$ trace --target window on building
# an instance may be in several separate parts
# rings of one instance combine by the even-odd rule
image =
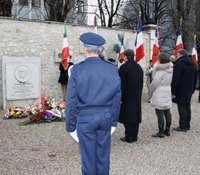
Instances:
[[[41,0],[32,0],[32,7],[41,7]]]
[[[28,6],[28,0],[19,0],[19,5],[26,6]]]
[[[84,13],[84,1],[79,0],[77,1],[78,9],[78,13]]]

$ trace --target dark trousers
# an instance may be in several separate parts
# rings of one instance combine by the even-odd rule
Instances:
[[[138,134],[139,128],[139,123],[137,124],[129,124],[125,123],[124,125],[125,129],[125,138],[128,139],[132,140],[137,141]]]
[[[171,125],[171,114],[170,109],[165,110],[155,109],[158,120],[158,122],[159,132],[163,132],[165,128],[166,129],[169,129]],[[165,122],[164,120],[165,117]]]
[[[179,118],[179,124],[181,128],[185,129],[189,127],[190,127],[191,115],[191,109],[190,105],[191,107],[190,103],[182,104],[178,103],[177,106],[178,106]]]

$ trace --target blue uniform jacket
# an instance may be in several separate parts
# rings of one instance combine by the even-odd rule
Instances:
[[[112,126],[116,126],[117,124],[120,108],[121,93],[120,82],[120,76],[119,78],[117,67],[107,62],[102,60],[98,57],[89,57],[84,61],[75,65],[72,69],[70,78],[68,82],[67,90],[66,105],[66,112],[65,110],[66,118],[66,128],[68,132],[73,132],[76,128],[77,116],[78,112],[84,109],[96,108],[101,107],[109,107],[112,115]]]

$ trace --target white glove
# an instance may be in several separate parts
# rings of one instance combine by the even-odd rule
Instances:
[[[69,79],[71,75],[71,70],[73,67],[73,65],[71,65],[68,69],[68,75]]]
[[[77,134],[77,130],[73,131],[75,132],[71,132],[69,133],[72,138],[77,142],[79,142],[79,140]],[[111,130],[111,136],[113,134],[116,128],[117,127],[113,127],[112,125]]]
[[[116,128],[117,127],[112,126],[111,129],[111,136],[113,134]]]
[[[75,132],[71,132],[69,133],[73,139],[77,142],[79,142],[79,140],[77,134],[77,130],[73,131]]]

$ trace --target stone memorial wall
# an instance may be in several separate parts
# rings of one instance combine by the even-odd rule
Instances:
[[[0,18],[0,72],[2,73],[0,77],[0,108],[2,108],[4,103],[4,109],[11,105],[22,105],[28,101],[33,102],[39,100],[38,95],[45,94],[59,100],[61,99],[61,90],[60,85],[57,81],[59,76],[59,62],[61,61],[60,54],[62,49],[63,31],[64,25],[63,23],[49,22],[42,22],[24,21],[8,18]],[[135,37],[135,31],[127,30],[121,30],[106,28],[98,28],[98,33],[103,36],[104,36],[107,42],[105,46],[107,57],[111,57],[117,59],[118,55],[113,50],[115,44],[119,42],[117,34],[124,33],[125,39],[125,47],[134,49]],[[94,32],[94,28],[91,26],[77,26],[67,25],[69,47],[73,62],[76,63],[84,59],[79,37],[83,32]],[[143,36],[145,47],[145,58],[139,62],[144,70],[148,63],[150,52],[153,30],[150,28],[143,32]],[[20,64],[21,60],[40,59],[40,63],[36,63],[32,60],[31,64]],[[2,64],[4,58],[18,59],[19,60],[13,63],[7,62],[6,66]],[[24,75],[28,70],[32,70],[30,74]],[[144,85],[144,94],[147,88]],[[40,64],[39,68],[34,64]],[[3,74],[5,73],[5,78],[3,81]],[[30,82],[31,79],[35,81],[35,83]],[[7,84],[4,88],[5,81]],[[36,81],[38,77],[40,81]],[[9,103],[6,103],[8,99]]]

